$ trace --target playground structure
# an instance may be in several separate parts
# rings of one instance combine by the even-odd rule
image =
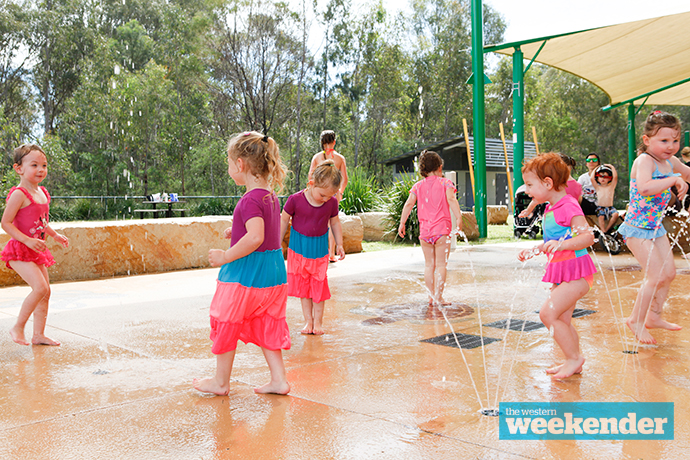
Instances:
[[[486,192],[484,85],[484,53],[495,52],[513,56],[513,153],[515,166],[523,163],[524,155],[524,76],[534,62],[556,67],[589,81],[604,91],[612,103],[602,110],[610,110],[627,105],[628,115],[628,159],[630,167],[636,156],[635,117],[646,104],[667,105],[690,105],[690,36],[686,32],[690,12],[616,25],[502,44],[484,46],[482,27],[482,0],[472,0],[472,60],[473,108],[475,148],[475,200],[480,236],[486,237]],[[517,166],[512,183],[515,190],[523,183]],[[666,40],[660,47],[658,38],[660,31],[674,40]],[[524,59],[530,59],[529,65],[524,66]],[[636,110],[635,102],[642,101]],[[690,144],[686,134],[686,145]],[[657,72],[662,67],[665,72]]]

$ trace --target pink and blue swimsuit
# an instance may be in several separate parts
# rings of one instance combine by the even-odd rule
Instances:
[[[592,275],[596,273],[596,269],[590,257],[586,248],[577,251],[567,250],[563,251],[559,250],[549,255],[550,259],[546,268],[546,273],[541,281],[557,284],[573,281],[582,278],[587,279],[591,286]],[[572,238],[571,221],[574,216],[584,215],[577,201],[570,195],[566,195],[553,205],[549,204],[546,208],[542,223],[543,233],[545,242],[553,240],[566,240]]]
[[[629,203],[624,222],[619,228],[618,232],[625,237],[631,237],[643,239],[653,239],[664,235],[667,233],[663,225],[664,212],[670,201],[672,192],[668,189],[654,195],[648,196],[644,196],[639,193],[637,186],[636,179],[631,179],[629,195]],[[673,176],[680,176],[680,173],[661,173],[656,165],[655,170],[652,174],[652,180],[663,179]]]

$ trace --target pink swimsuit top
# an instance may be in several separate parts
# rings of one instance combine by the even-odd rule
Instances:
[[[36,202],[28,191],[22,187],[13,187],[8,194],[7,200],[15,190],[19,190],[25,194],[32,204],[20,209],[15,216],[13,223],[17,229],[26,235],[32,238],[37,238],[45,240],[45,229],[48,225],[49,221],[49,207],[51,198],[44,186],[39,186],[47,198],[47,202],[42,204]]]

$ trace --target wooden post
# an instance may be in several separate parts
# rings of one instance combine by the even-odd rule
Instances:
[[[470,174],[473,196],[476,196],[475,191],[475,184],[474,171],[472,159],[471,155],[469,139],[468,132],[468,127],[466,119],[463,118],[463,125],[465,140],[467,154]]]
[[[537,155],[541,154],[540,153],[539,147],[537,139],[536,129],[533,125],[532,129],[533,137],[533,142],[534,140]]]
[[[509,187],[511,208],[514,210],[514,200],[513,183],[512,183],[510,170],[509,161],[507,153],[507,148],[505,139],[504,128],[502,122],[499,125],[501,137],[503,145],[505,160],[507,176],[508,185]]]

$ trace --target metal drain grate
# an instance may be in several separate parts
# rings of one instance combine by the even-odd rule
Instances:
[[[483,343],[485,345],[495,342],[500,341],[501,339],[471,335],[468,334],[456,333],[457,341],[462,349],[471,349],[481,347]],[[423,340],[421,342],[429,343],[451,347],[457,348],[458,347],[453,333],[449,333],[443,335]]]
[[[573,318],[577,318],[585,316],[596,313],[596,311],[594,310],[578,309],[574,309],[572,316]]]
[[[515,319],[506,319],[502,320],[489,323],[484,325],[484,326],[497,328],[501,329],[505,329],[508,323],[508,329],[515,331],[532,331],[544,327],[543,323],[525,320]],[[524,329],[522,328],[524,323]]]

